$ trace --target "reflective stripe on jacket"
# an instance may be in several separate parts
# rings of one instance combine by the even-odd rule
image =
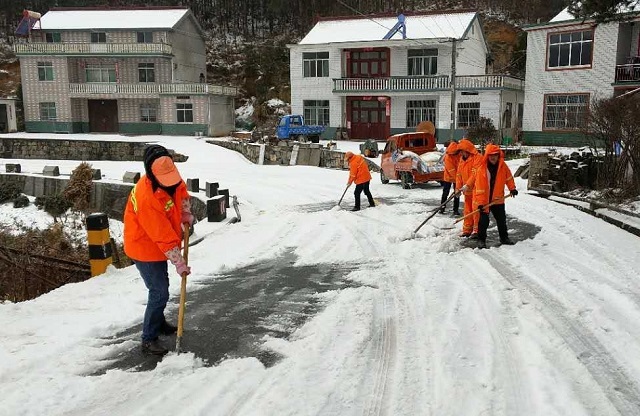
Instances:
[[[183,181],[177,188],[173,199],[167,192],[159,187],[154,193],[151,181],[145,174],[134,187],[128,199],[124,215],[124,248],[126,255],[135,260],[148,262],[153,261],[163,261],[167,259],[165,253],[175,247],[181,248],[182,238],[181,218],[182,214],[183,200],[191,198]]]
[[[469,179],[475,176],[476,172],[478,168],[482,163],[483,159],[481,155],[476,153],[469,156],[466,161],[461,158],[457,168],[456,189],[460,189],[464,184],[468,183]],[[473,195],[473,187],[469,185],[469,189],[463,195]]]
[[[473,200],[476,205],[486,205],[489,203],[490,187],[490,174],[487,165],[489,163],[485,155],[482,163],[478,169],[476,175],[466,182],[469,188],[473,188]],[[502,157],[498,161],[498,165],[491,202],[504,199],[505,195],[505,185],[510,191],[516,188],[512,173]]]
[[[365,159],[362,155],[353,155],[349,161],[350,173],[349,180],[357,185],[370,181],[372,177],[371,176],[368,165]]]

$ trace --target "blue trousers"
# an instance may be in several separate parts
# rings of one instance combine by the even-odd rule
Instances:
[[[168,266],[167,261],[151,262],[144,262],[136,261],[135,264],[148,290],[148,300],[144,316],[142,339],[144,341],[152,341],[158,338],[160,329],[165,321],[164,310],[169,298],[169,289]]]

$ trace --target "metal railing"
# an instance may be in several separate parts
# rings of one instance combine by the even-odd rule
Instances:
[[[17,55],[26,54],[65,55],[107,55],[130,54],[139,54],[143,55],[150,54],[172,55],[172,46],[164,43],[57,43],[35,42],[33,43],[18,43],[13,46],[14,50]]]
[[[445,90],[450,89],[450,77],[445,75],[440,76],[417,76],[374,78],[345,78],[333,79],[333,92],[414,92],[440,90]],[[469,89],[509,89],[524,90],[524,81],[520,79],[505,75],[479,75],[475,76],[460,76],[456,77],[457,84],[456,88],[460,90]]]
[[[220,86],[201,83],[181,83],[165,84],[145,83],[131,84],[109,83],[75,83],[68,86],[71,96],[101,95],[145,95],[176,94],[211,94],[235,96],[238,90],[234,87]]]
[[[640,83],[640,64],[626,64],[622,65],[616,65],[616,74],[615,81],[618,83],[633,82]]]

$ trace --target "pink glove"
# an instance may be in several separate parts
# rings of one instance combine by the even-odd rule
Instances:
[[[185,274],[188,275],[191,273],[191,269],[183,260],[175,264],[175,265],[177,273],[181,276]]]
[[[181,220],[182,224],[186,224],[188,223],[190,227],[193,226],[194,220],[195,222],[195,218],[190,212],[186,211],[183,211],[182,214]]]

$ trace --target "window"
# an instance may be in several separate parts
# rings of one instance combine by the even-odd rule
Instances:
[[[54,77],[53,66],[51,62],[39,62],[37,63],[38,73],[38,77],[39,81],[53,81]]]
[[[513,103],[506,103],[506,108],[504,114],[504,128],[510,128],[512,127],[513,107]]]
[[[408,51],[408,76],[420,76],[433,75],[437,74],[438,49],[416,49]]]
[[[157,122],[157,107],[152,104],[142,104],[140,107],[140,122],[151,123]]]
[[[139,63],[138,66],[139,78],[139,82],[144,83],[151,83],[155,82],[155,65],[152,63]]]
[[[329,126],[329,115],[330,111],[329,106],[329,100],[303,100],[303,113],[306,124],[312,125],[316,125]]]
[[[116,83],[116,74],[115,65],[87,65],[85,69],[87,83]]]
[[[45,34],[45,41],[48,43],[60,43],[61,41],[61,34],[58,32],[51,32]]]
[[[92,32],[91,35],[91,43],[106,43],[106,33],[104,32]]]
[[[458,107],[457,128],[467,128],[474,125],[478,122],[480,115],[480,102],[472,102],[470,103],[458,103]]]
[[[545,95],[545,105],[544,109],[545,115],[544,128],[551,130],[577,130],[585,125],[586,118],[588,111],[589,94],[576,94],[572,95]]]
[[[55,102],[43,102],[39,104],[40,110],[40,121],[56,121],[57,117],[56,106]]]
[[[176,103],[177,113],[177,123],[193,123],[193,105],[189,103],[190,104],[184,103]]]
[[[522,129],[523,125],[523,124],[524,104],[520,103],[518,105],[518,110],[517,127],[521,129]]]
[[[437,111],[436,104],[436,100],[418,100],[414,101],[407,101],[407,128],[415,128],[420,122],[426,121],[430,121],[436,124],[436,115]]]
[[[303,77],[329,77],[329,52],[304,52],[303,55]]]
[[[568,33],[550,34],[548,38],[548,68],[579,67],[590,66],[592,62],[593,40],[593,30],[581,31]]]
[[[153,43],[153,33],[151,32],[137,32],[137,43]]]

